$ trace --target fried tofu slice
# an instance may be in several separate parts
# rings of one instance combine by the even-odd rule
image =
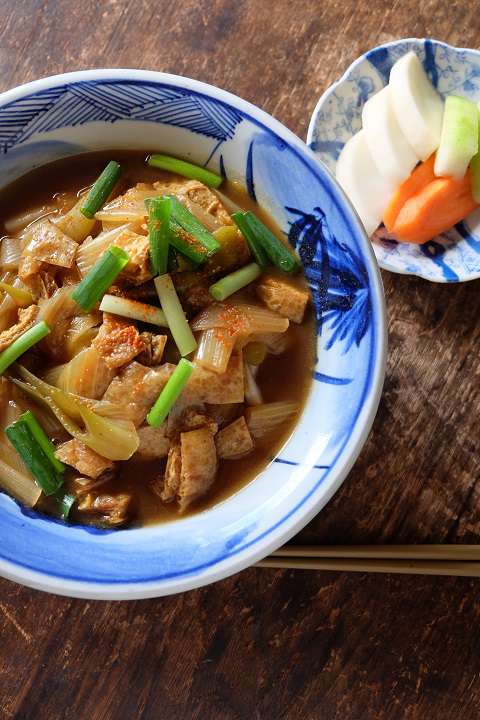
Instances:
[[[140,335],[145,344],[145,349],[138,357],[138,361],[147,366],[156,366],[161,364],[166,343],[168,339],[166,335],[162,335],[150,332],[142,332]]]
[[[215,441],[218,457],[225,459],[233,459],[247,454],[253,450],[254,444],[244,417],[242,416],[218,432],[215,438]]]
[[[38,313],[38,305],[31,305],[25,309],[19,308],[18,313],[18,322],[14,325],[0,333],[0,352],[7,348],[27,330],[33,326],[36,320]]]
[[[180,442],[173,443],[169,449],[165,473],[163,490],[160,496],[164,502],[170,502],[176,499],[180,487],[182,463]]]
[[[256,292],[258,296],[270,310],[274,311],[294,322],[298,323],[302,322],[309,298],[308,290],[298,287],[285,278],[273,276],[265,276],[256,284]]]
[[[225,373],[216,373],[196,365],[194,370],[182,395],[182,400],[191,405],[202,403],[217,404],[242,403],[244,399],[243,362],[241,354],[232,354]]]
[[[77,508],[81,513],[92,517],[92,524],[104,527],[117,527],[123,525],[128,521],[130,506],[132,498],[131,494],[125,493],[110,494],[106,493],[90,492],[82,496],[78,504]]]
[[[159,427],[144,426],[138,429],[139,446],[135,454],[135,458],[142,460],[154,460],[167,457],[170,447],[170,440],[166,434],[166,422]]]
[[[204,427],[180,434],[181,464],[180,486],[177,492],[179,501],[180,511],[184,511],[192,502],[206,493],[215,480],[217,469],[217,454],[213,435],[208,427]]]
[[[149,368],[134,361],[120,371],[119,375],[112,380],[103,397],[104,401],[115,404],[120,408],[134,406],[136,415],[130,417],[137,427],[143,423],[148,412],[175,369],[175,365],[166,363],[157,368]]]
[[[145,350],[145,341],[140,335],[136,327],[127,320],[118,316],[108,313],[104,313],[103,318],[103,323],[95,339],[92,344],[98,352],[101,357],[109,368],[118,368],[123,366],[130,362],[138,355]]]
[[[71,268],[74,262],[76,254],[78,248],[78,244],[64,233],[55,225],[47,219],[35,224],[32,229],[27,235],[27,243],[23,251],[23,257],[30,257],[37,261],[65,268]]]
[[[98,477],[107,470],[111,470],[115,467],[113,462],[103,457],[88,447],[83,443],[75,438],[58,446],[55,452],[55,456],[61,461],[68,465],[72,466],[82,474],[94,479]]]
[[[130,258],[129,262],[123,270],[120,276],[135,285],[141,285],[149,280],[153,277],[150,266],[149,244],[148,237],[137,233],[130,229],[125,229],[122,233],[115,238],[114,245],[126,251]]]

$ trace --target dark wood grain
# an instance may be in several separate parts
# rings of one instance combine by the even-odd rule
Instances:
[[[128,603],[83,602],[50,596],[0,581],[0,719],[171,720],[195,719],[208,720],[377,720],[474,720],[480,716],[480,611],[478,582],[461,579],[354,575],[252,569],[216,585],[176,597]],[[477,46],[480,35],[479,2],[347,0],[184,0],[179,4],[164,0],[59,1],[0,0],[0,90],[49,74],[91,67],[144,67],[188,75],[229,89],[269,111],[303,138],[317,97],[359,53],[378,43],[403,36],[432,36],[463,46]],[[390,345],[385,392],[370,439],[353,471],[330,505],[300,534],[302,542],[478,542],[480,529],[478,452],[480,401],[478,360],[480,301],[479,282],[458,286],[433,286],[416,279],[384,274],[389,319]]]

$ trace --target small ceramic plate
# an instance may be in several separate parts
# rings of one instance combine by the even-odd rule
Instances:
[[[410,50],[415,51],[421,60],[429,77],[442,96],[457,94],[478,102],[480,98],[480,51],[456,48],[436,40],[424,39],[403,39],[376,47],[359,57],[347,70],[340,80],[332,85],[320,98],[312,115],[308,131],[307,142],[333,174],[339,154],[346,141],[361,128],[361,115],[363,106],[367,99],[387,84],[392,64]],[[384,229],[377,230],[373,239],[373,247],[380,266],[392,272],[415,275],[434,282],[462,282],[480,277],[480,208],[449,231],[422,245],[399,243],[392,239]]]

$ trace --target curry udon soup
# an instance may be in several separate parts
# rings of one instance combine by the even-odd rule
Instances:
[[[34,170],[0,192],[0,375],[2,426],[0,465],[0,488],[25,505],[68,520],[111,528],[170,519],[218,502],[254,477],[273,459],[294,428],[309,388],[314,360],[314,327],[308,289],[298,260],[267,215],[239,187],[199,168],[168,157],[116,151],[71,157]]]

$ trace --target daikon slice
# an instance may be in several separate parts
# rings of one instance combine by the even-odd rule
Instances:
[[[365,137],[365,133],[362,129],[346,143],[339,156],[336,168],[336,177],[352,203],[362,222],[368,235],[372,234],[381,222],[383,212],[394,189],[394,184],[386,178],[380,174],[369,150]]]
[[[392,101],[397,120],[407,140],[421,160],[426,160],[439,146],[441,134],[443,111],[443,101],[430,82],[417,55],[411,50],[396,62],[391,69],[390,78],[390,85]]]
[[[362,111],[362,120],[365,138],[372,156],[381,174],[394,184],[398,184],[407,178],[417,163],[419,158],[407,140],[400,127],[393,108],[390,88],[386,86],[367,101]]]
[[[451,177],[459,182],[464,177],[469,163],[478,150],[478,142],[479,114],[476,104],[463,97],[451,96],[446,97],[440,145],[436,154],[434,168],[435,176]]]

